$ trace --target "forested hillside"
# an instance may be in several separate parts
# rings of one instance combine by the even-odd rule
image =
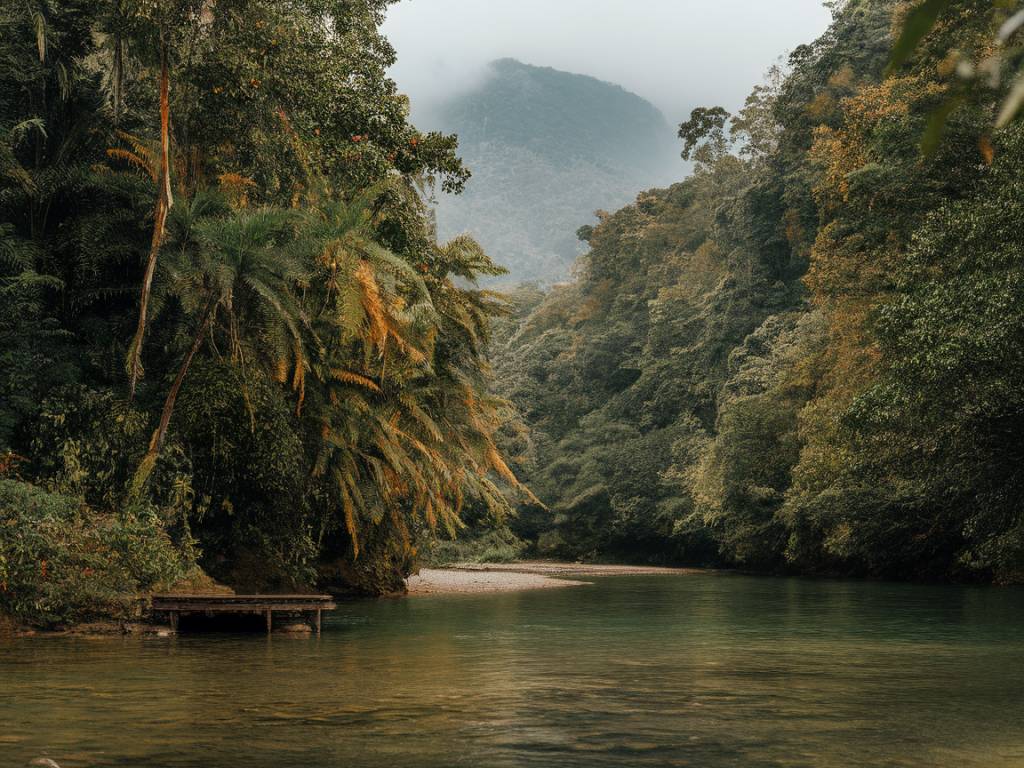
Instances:
[[[501,515],[507,506],[493,481],[513,479],[491,441],[502,417],[489,389],[483,351],[496,300],[471,287],[476,276],[500,274],[475,243],[465,238],[438,245],[417,187],[425,178],[454,193],[467,179],[452,136],[420,132],[407,121],[408,104],[385,74],[395,55],[378,31],[387,0],[157,0],[135,3],[65,0],[59,3],[6,3],[0,11],[0,611],[27,621],[52,625],[125,611],[140,591],[218,581],[248,590],[333,588],[374,592],[401,587],[422,540],[457,530],[464,507]]]
[[[529,437],[508,437],[520,473],[553,514],[526,507],[518,527],[547,554],[727,564],[761,570],[912,578],[1020,580],[1024,575],[1024,532],[1020,440],[1024,417],[1024,276],[1021,272],[1024,134],[1016,125],[992,131],[1004,87],[989,79],[965,90],[957,80],[957,61],[976,62],[992,53],[994,36],[1006,14],[989,2],[955,3],[905,66],[885,76],[894,36],[913,4],[884,0],[853,0],[836,4],[834,23],[822,39],[794,51],[784,73],[774,72],[731,119],[723,110],[699,110],[680,129],[685,153],[698,162],[695,175],[666,189],[646,191],[632,204],[579,231],[591,250],[580,260],[578,281],[544,295],[519,295],[520,318],[497,345],[498,382],[522,411]]]
[[[1024,579],[1024,269],[1023,265],[1024,129],[1014,121],[1024,90],[1011,84],[1021,23],[999,3],[850,0],[835,4],[831,29],[769,74],[736,116],[715,107],[697,109],[678,131],[693,175],[667,188],[628,192],[665,169],[662,116],[641,98],[596,80],[501,60],[483,88],[447,106],[480,182],[460,206],[441,209],[444,227],[477,231],[518,277],[557,282],[578,247],[577,279],[547,290],[533,285],[499,296],[476,285],[505,273],[470,236],[438,239],[424,189],[457,196],[470,177],[454,135],[419,131],[387,71],[396,54],[377,30],[389,0],[147,0],[5,4],[0,18],[0,613],[47,627],[127,612],[139,594],[162,588],[381,592],[397,589],[434,544],[471,526],[470,544],[508,559],[524,549],[504,521],[543,555],[737,566],[775,572],[1011,582]],[[628,194],[635,202],[588,225],[593,209]],[[909,60],[888,68],[895,38],[909,30]]]
[[[438,226],[442,237],[453,237],[467,231],[480,241],[492,258],[510,271],[503,283],[518,281],[557,282],[568,278],[573,261],[583,252],[573,233],[582,222],[592,220],[595,209],[613,209],[631,200],[640,189],[672,180],[682,167],[667,120],[652,104],[620,87],[592,78],[505,59],[491,63],[484,82],[425,113],[429,124],[458,135],[460,153],[473,175],[462,195],[438,195]]]

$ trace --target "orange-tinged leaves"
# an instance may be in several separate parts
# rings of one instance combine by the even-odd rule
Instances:
[[[331,377],[338,381],[362,387],[374,393],[379,393],[382,391],[378,384],[371,379],[358,373],[342,369],[331,369]]]
[[[355,271],[355,277],[362,289],[362,303],[367,316],[369,341],[383,354],[388,335],[388,324],[385,312],[385,308],[377,281],[372,268],[368,262],[361,260]]]
[[[849,175],[872,161],[870,145],[873,134],[883,123],[908,119],[913,103],[925,99],[932,99],[945,91],[944,86],[924,81],[922,76],[892,77],[877,85],[862,88],[857,94],[842,101],[842,123],[839,127],[819,126],[814,132],[814,142],[808,157],[820,168],[820,177],[813,191],[819,204],[826,212],[847,202],[849,191]]]
[[[275,362],[274,378],[277,383],[282,384],[286,383],[288,379],[288,368],[289,362],[286,357],[281,357]]]
[[[987,135],[982,135],[979,140],[979,150],[986,165],[991,165],[994,160],[995,154],[995,150],[991,140],[991,137]]]
[[[305,401],[305,361],[302,344],[299,339],[294,339],[293,344],[294,366],[294,372],[292,384],[293,391],[298,392],[298,398],[296,410],[297,414],[301,415],[303,405]]]
[[[231,205],[236,208],[244,208],[248,206],[248,190],[256,186],[255,182],[251,179],[236,173],[223,173],[218,178],[218,184],[221,190],[228,198]]]
[[[346,528],[351,540],[353,549],[353,557],[358,559],[360,552],[359,538],[356,520],[356,511],[350,495],[346,486],[342,483],[340,489],[344,516]]]

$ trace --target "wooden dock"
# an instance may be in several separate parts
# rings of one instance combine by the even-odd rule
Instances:
[[[321,632],[322,612],[336,609],[332,596],[324,595],[152,595],[151,602],[153,612],[167,614],[173,631],[177,631],[180,616],[184,614],[201,614],[207,616],[235,614],[264,615],[268,634],[273,630],[273,612],[305,615],[309,617],[317,634]]]

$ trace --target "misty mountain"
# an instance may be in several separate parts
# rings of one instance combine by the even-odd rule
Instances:
[[[482,83],[438,106],[420,120],[438,129],[459,134],[460,152],[474,175],[462,196],[441,196],[437,205],[438,229],[442,240],[467,231],[477,238],[495,260],[510,269],[509,280],[551,283],[566,279],[582,246],[574,235],[580,226],[593,222],[595,209],[613,210],[634,199],[639,191],[681,177],[682,171],[673,130],[661,112],[646,100],[618,86],[589,77],[504,59],[492,63]]]

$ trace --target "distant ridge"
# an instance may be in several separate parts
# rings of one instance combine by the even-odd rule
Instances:
[[[438,207],[439,234],[444,238],[467,231],[476,236],[495,259],[510,269],[510,281],[556,282],[568,278],[573,261],[582,250],[574,234],[579,227],[592,221],[597,208],[614,209],[632,200],[640,190],[674,180],[683,174],[671,127],[659,110],[643,98],[618,86],[592,77],[531,65],[507,58],[491,62],[485,82],[440,106],[430,118],[436,127],[460,135],[460,151],[474,175],[463,196],[441,198]]]

